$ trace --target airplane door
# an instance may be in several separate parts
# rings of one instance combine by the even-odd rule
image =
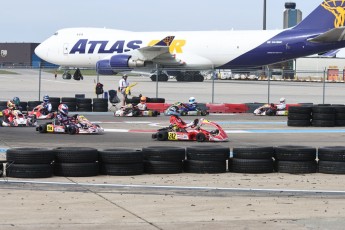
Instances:
[[[68,44],[69,45],[68,43],[64,43],[63,51],[64,55],[67,55],[69,52]]]

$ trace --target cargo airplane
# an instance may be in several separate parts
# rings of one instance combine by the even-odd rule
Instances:
[[[192,31],[170,32],[134,32],[102,28],[69,28],[60,30],[43,42],[35,49],[35,53],[43,60],[62,66],[71,67],[95,68],[99,74],[109,75],[131,71],[150,71],[158,66],[163,69],[170,75],[174,75],[178,81],[202,81],[203,78],[199,71],[207,69],[233,69],[263,66],[301,57],[330,51],[345,47],[345,0],[324,0],[315,10],[296,26],[285,30],[235,31]],[[158,80],[168,80],[167,76]]]

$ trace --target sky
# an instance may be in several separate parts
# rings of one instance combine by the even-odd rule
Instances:
[[[71,27],[102,27],[133,31],[185,31],[208,30],[261,30],[263,26],[263,0],[175,0],[171,1],[157,0],[62,0],[55,1],[46,0],[2,0],[0,15],[0,42],[42,42],[59,29]],[[313,11],[323,0],[267,0],[267,29],[283,29],[283,14],[285,2],[295,2],[297,6],[303,13],[303,18]]]

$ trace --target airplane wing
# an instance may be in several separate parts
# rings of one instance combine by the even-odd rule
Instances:
[[[345,39],[345,27],[343,26],[344,27],[340,27],[332,29],[326,32],[308,40],[309,42],[322,43],[330,43],[344,41]]]
[[[147,61],[151,61],[158,64],[168,66],[175,66],[182,65],[185,63],[179,59],[176,58],[176,55],[170,53],[169,48],[171,44],[175,37],[173,36],[168,36],[163,39],[154,45],[152,46],[143,47],[138,49],[127,52],[125,53],[129,55],[130,55],[133,60]]]

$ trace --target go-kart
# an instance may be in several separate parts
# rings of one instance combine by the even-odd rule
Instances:
[[[148,117],[155,117],[160,114],[158,111],[146,109],[147,110],[140,110],[135,106],[134,106],[131,104],[127,104],[126,106],[122,106],[119,110],[115,111],[114,116],[117,117],[124,117],[122,116],[131,117],[139,117],[143,116]]]
[[[194,116],[205,116],[209,114],[209,113],[206,109],[199,107],[201,106],[192,107],[187,105],[187,104],[179,102],[176,102],[167,108],[164,113],[166,115],[171,115],[170,112],[170,108],[174,106],[176,106],[179,108],[180,116],[187,116],[185,115]]]
[[[180,140],[187,141],[191,141],[206,142],[204,141],[213,142],[225,142],[229,140],[228,136],[225,132],[217,123],[201,118],[200,120],[196,119],[193,126],[189,129],[181,130],[171,125],[168,127],[163,128],[158,130],[156,133],[152,134],[152,138],[161,141],[168,141],[166,140],[176,141]]]
[[[0,120],[0,126],[9,127],[32,127],[36,126],[37,123],[35,118],[33,117],[26,117],[22,112],[18,110],[14,110],[13,112],[13,116],[9,118],[9,121]]]
[[[46,124],[42,124],[36,127],[36,131],[40,133],[67,133],[72,135],[75,134],[99,134],[104,132],[104,129],[102,128],[97,124],[93,124],[82,115],[75,115],[71,121],[72,122],[68,125],[61,125],[55,117],[52,121],[53,122],[47,122]]]
[[[254,115],[263,116],[286,116],[288,115],[288,111],[286,110],[281,110],[277,109],[277,106],[272,103],[270,104],[265,104],[262,106],[254,110]]]
[[[45,115],[42,112],[43,106],[39,105],[40,106],[35,107],[33,110],[28,112],[28,116],[31,117],[35,116],[36,119],[40,120],[47,119],[51,119],[55,118],[57,113],[56,112],[52,112]]]

